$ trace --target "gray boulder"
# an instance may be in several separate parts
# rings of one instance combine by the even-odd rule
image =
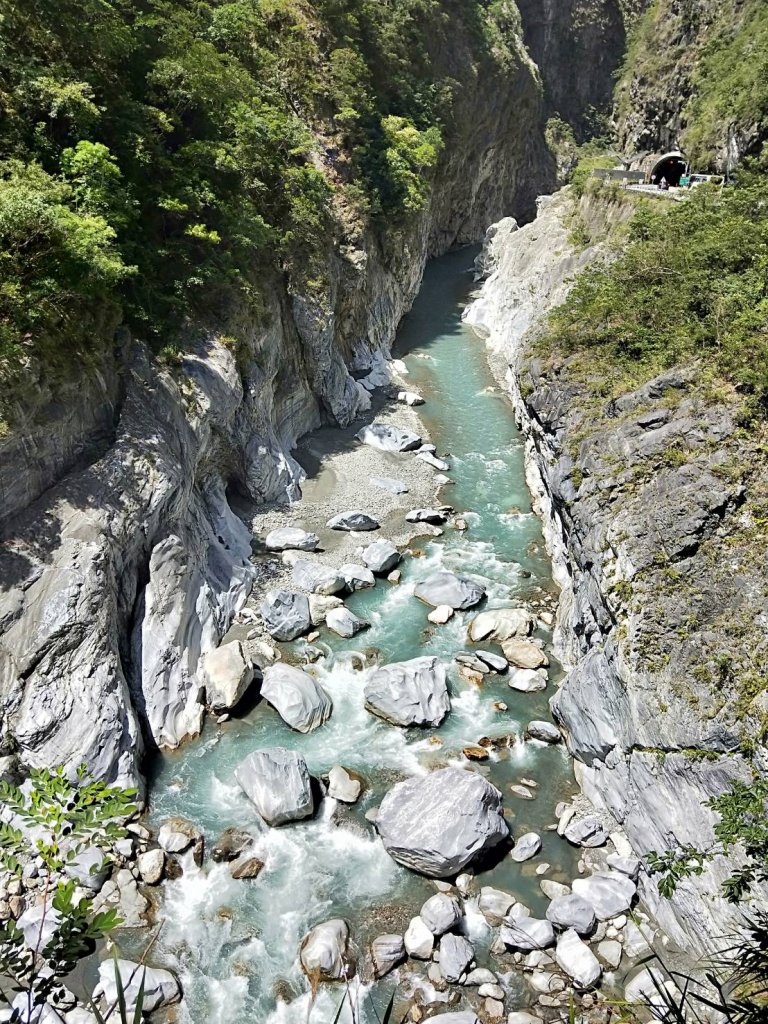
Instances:
[[[500,930],[500,936],[504,944],[511,949],[523,952],[545,949],[554,945],[555,940],[553,927],[550,921],[524,916],[516,918],[508,917]]]
[[[300,960],[303,971],[312,982],[332,982],[352,977],[355,972],[355,964],[349,949],[349,927],[343,919],[333,919],[317,925],[308,932],[303,939],[300,948]]]
[[[491,639],[501,643],[513,638],[527,636],[533,630],[534,618],[526,609],[518,607],[490,609],[479,614],[471,621],[468,632],[470,640],[474,642]]]
[[[445,893],[438,892],[427,900],[423,905],[419,915],[434,936],[438,937],[454,928],[459,922],[463,916],[458,900]]]
[[[508,893],[486,885],[481,889],[478,902],[478,907],[481,913],[488,919],[491,924],[499,924],[507,915],[515,903],[515,897]]]
[[[432,509],[423,508],[411,510],[405,516],[407,522],[412,523],[428,523],[436,525],[444,524],[447,521],[449,513],[443,509]]]
[[[138,1002],[139,992],[143,982],[143,1013],[150,1013],[162,1007],[179,1001],[181,997],[181,988],[175,976],[167,970],[155,969],[124,959],[115,960],[111,959],[100,962],[98,971],[99,981],[93,993],[94,1002],[102,998],[105,1004],[111,1007],[117,1004],[118,994],[116,978],[119,976],[127,1010],[132,1014]]]
[[[217,712],[228,710],[235,707],[243,697],[254,679],[254,668],[240,641],[232,641],[208,652],[200,660],[200,673],[206,688],[206,700],[213,710]]]
[[[427,604],[436,607],[443,605],[447,605],[457,610],[463,610],[471,607],[481,601],[485,595],[485,586],[463,575],[458,575],[448,571],[437,571],[416,585],[414,592],[415,596]]]
[[[442,936],[439,947],[439,957],[440,971],[444,979],[450,983],[458,982],[461,977],[467,970],[474,957],[474,948],[468,940],[462,936],[448,933]]]
[[[309,606],[310,618],[312,626],[317,626],[325,623],[327,614],[332,610],[343,606],[343,600],[335,596],[315,594],[309,594]]]
[[[556,744],[561,742],[561,734],[558,728],[552,723],[539,720],[528,722],[525,732],[526,739],[528,738],[552,744]]]
[[[335,765],[328,773],[328,796],[341,802],[351,804],[355,803],[360,795],[362,787],[361,782],[340,765]]]
[[[295,550],[312,551],[319,546],[319,538],[316,534],[307,532],[302,529],[293,527],[283,527],[272,531],[265,537],[265,545],[268,550],[275,551]]]
[[[310,777],[304,758],[296,752],[279,747],[274,747],[256,751],[243,760],[235,771],[235,778],[266,823],[275,826],[308,817],[315,811]]]
[[[585,818],[571,821],[564,830],[564,837],[573,844],[587,848],[594,848],[602,846],[607,842],[608,837],[600,821],[595,818]]]
[[[305,595],[282,590],[268,591],[260,607],[260,611],[265,627],[271,636],[280,641],[290,641],[309,631],[311,626],[309,603]]]
[[[328,611],[325,618],[326,626],[338,635],[344,638],[350,638],[367,628],[370,624],[364,620],[355,615],[352,611],[345,607],[341,607]]]
[[[375,578],[371,569],[364,566],[351,563],[345,563],[340,568],[340,573],[343,577],[346,589],[351,592],[375,586]]]
[[[290,727],[302,733],[308,733],[320,726],[330,717],[333,707],[330,697],[314,678],[300,669],[280,662],[265,668],[261,690],[262,697],[272,706]]]
[[[375,824],[387,851],[397,862],[422,874],[437,878],[455,875],[480,855],[507,838],[508,828],[503,816],[501,793],[477,772],[447,766],[424,776],[411,778],[394,786],[383,798]]]
[[[620,873],[608,872],[610,873],[598,873],[586,878],[575,879],[572,885],[573,892],[580,896],[593,907],[598,920],[605,921],[625,912],[630,908],[636,894],[636,885],[629,877]]]
[[[329,596],[336,594],[346,589],[346,584],[343,576],[339,571],[309,560],[300,559],[293,563],[292,573],[294,582],[296,586],[311,593]]]
[[[547,679],[546,672],[541,669],[517,669],[511,673],[507,684],[513,689],[519,692],[538,692],[546,689],[547,683]]]
[[[575,893],[559,896],[552,900],[546,912],[547,919],[559,929],[572,929],[580,935],[589,935],[594,931],[596,924],[596,917],[592,905],[583,898]]]
[[[508,668],[508,664],[505,658],[492,652],[478,649],[475,653],[477,658],[488,666],[494,673],[505,673]]]
[[[435,456],[432,452],[426,451],[420,451],[414,457],[424,462],[440,472],[447,472],[450,468],[449,463]]]
[[[335,515],[327,521],[327,526],[333,530],[351,532],[366,532],[376,530],[380,528],[380,523],[375,518],[360,510],[352,510]]]
[[[398,565],[402,559],[402,555],[392,542],[388,540],[379,540],[368,546],[363,552],[363,559],[365,563],[372,572],[382,574],[388,573]]]
[[[435,726],[440,724],[450,709],[450,700],[446,683],[445,667],[434,657],[422,657],[381,667],[373,671],[367,678],[364,689],[365,706],[372,713],[396,725],[403,726]]]
[[[394,934],[386,934],[375,937],[371,945],[371,955],[374,967],[374,974],[377,979],[384,977],[405,960],[407,954],[402,936]]]
[[[422,440],[419,436],[409,431],[390,424],[374,423],[364,427],[354,436],[363,443],[386,452],[402,452],[414,450],[420,447]]]
[[[602,974],[602,969],[596,957],[589,947],[579,937],[575,930],[567,930],[558,939],[555,954],[556,961],[561,968],[572,980],[576,989],[588,989],[596,985]]]
[[[509,856],[514,861],[520,863],[527,861],[537,854],[541,848],[541,838],[536,832],[529,832],[517,839],[514,847],[510,852]]]
[[[407,485],[401,480],[394,478],[382,477],[384,478],[371,477],[368,482],[374,486],[396,495],[408,493],[409,489]]]
[[[639,875],[641,864],[640,860],[634,857],[622,856],[617,853],[607,855],[607,863],[609,867],[616,871],[626,875],[636,883]]]

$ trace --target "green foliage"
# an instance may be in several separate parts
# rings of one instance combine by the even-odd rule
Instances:
[[[576,195],[580,197],[586,192],[588,184],[593,175],[594,170],[611,169],[615,167],[617,162],[614,154],[602,148],[601,144],[589,143],[579,148],[576,164],[572,171],[570,181]]]
[[[0,802],[13,813],[12,822],[0,822],[0,863],[4,869],[20,877],[24,865],[33,857],[42,859],[44,883],[42,891],[41,918],[37,941],[31,945],[13,920],[0,924],[0,976],[13,993],[21,995],[26,1008],[25,1019],[31,1019],[33,1008],[46,1002],[55,994],[80,960],[120,923],[116,910],[95,913],[89,897],[75,899],[76,882],[62,877],[62,872],[82,851],[96,847],[108,855],[117,841],[126,835],[124,821],[135,812],[135,791],[106,786],[103,782],[88,778],[86,766],[80,766],[75,783],[69,781],[62,770],[37,770],[32,773],[29,787],[20,788],[0,782]],[[50,935],[43,946],[42,937],[47,932],[46,921],[55,914],[55,922]]]
[[[565,303],[551,314],[549,333],[542,343],[570,350],[595,350],[596,357],[607,365],[649,376],[695,355],[702,356],[744,393],[748,417],[768,411],[768,336],[765,327],[768,310],[768,184],[764,177],[744,173],[739,186],[723,190],[713,187],[698,187],[684,203],[641,206],[630,224],[628,242],[616,260],[580,276]]]
[[[704,856],[695,846],[687,846],[660,852],[650,852],[645,855],[646,866],[651,873],[661,875],[657,882],[660,893],[667,898],[671,898],[675,891],[680,881],[693,875],[699,875],[703,872]]]
[[[753,883],[768,881],[768,779],[756,775],[750,783],[736,782],[729,791],[711,800],[708,805],[721,816],[715,827],[715,834],[725,853],[738,844],[742,845],[749,861],[722,884],[724,893],[729,901],[736,902],[743,898]]]

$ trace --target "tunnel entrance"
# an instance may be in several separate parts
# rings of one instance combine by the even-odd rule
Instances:
[[[651,183],[658,185],[663,178],[672,187],[677,187],[686,170],[686,161],[684,155],[678,151],[665,154],[658,159],[651,172]]]

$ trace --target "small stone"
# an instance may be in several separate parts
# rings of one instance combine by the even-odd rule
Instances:
[[[387,581],[392,584],[396,584],[400,583],[402,574],[400,569],[396,569],[387,574]]]
[[[157,885],[162,879],[165,866],[165,852],[161,849],[153,849],[141,854],[137,860],[138,871],[142,881],[149,885]]]
[[[615,940],[606,939],[598,944],[597,949],[598,956],[612,969],[616,969],[620,964],[622,956],[623,950],[622,944]]]
[[[431,956],[434,945],[434,936],[420,916],[412,917],[404,936],[404,944],[409,956],[418,959],[428,960]]]
[[[509,787],[510,791],[515,795],[522,799],[529,800],[534,800],[534,794],[525,786],[514,784]]]
[[[231,862],[229,867],[230,873],[233,879],[252,879],[256,878],[264,867],[264,863],[258,858],[245,853],[235,860]]]
[[[536,832],[531,832],[525,834],[516,840],[514,848],[511,850],[509,855],[512,860],[518,863],[524,862],[535,856],[541,850],[541,838]]]
[[[454,609],[449,605],[440,605],[428,613],[427,617],[430,622],[441,625],[446,623],[454,616]]]
[[[494,1019],[499,1019],[503,1017],[504,1013],[504,1005],[502,1001],[492,998],[486,998],[484,1005],[485,1011],[489,1018]]]
[[[465,758],[471,761],[484,761],[488,759],[489,755],[488,750],[481,746],[468,746],[463,748],[462,752]]]
[[[497,979],[495,974],[486,968],[475,968],[468,974],[463,983],[466,986],[471,986],[496,985]]]
[[[549,871],[551,866],[548,862],[543,862],[537,866],[536,871],[536,875],[542,875]]]
[[[504,997],[504,990],[497,983],[483,983],[478,989],[478,994],[480,997],[493,999],[503,1001]]]

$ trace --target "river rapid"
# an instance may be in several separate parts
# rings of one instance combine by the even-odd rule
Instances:
[[[551,830],[556,806],[576,791],[567,751],[521,738],[527,721],[549,717],[548,704],[560,671],[552,660],[545,692],[523,694],[509,688],[505,675],[487,675],[480,687],[460,678],[454,655],[469,649],[466,626],[476,610],[458,614],[445,626],[431,626],[427,607],[413,597],[413,585],[440,566],[477,576],[487,585],[487,607],[523,604],[538,612],[554,609],[556,593],[538,519],[532,512],[524,474],[523,444],[510,403],[492,377],[483,341],[460,320],[471,291],[474,250],[466,249],[431,262],[412,310],[401,325],[393,353],[407,365],[409,386],[423,394],[422,420],[439,453],[450,453],[452,485],[442,488],[440,500],[451,504],[469,525],[465,533],[447,526],[441,537],[422,538],[402,564],[402,582],[396,587],[381,579],[374,588],[353,593],[346,604],[372,626],[353,640],[342,640],[322,627],[318,644],[327,654],[310,669],[333,699],[333,716],[308,736],[291,731],[265,701],[221,726],[209,723],[201,738],[158,760],[152,782],[150,818],[155,825],[171,814],[182,814],[203,830],[210,845],[227,826],[238,825],[260,833],[254,853],[266,864],[257,880],[233,880],[226,864],[185,862],[183,877],[163,884],[157,920],[164,923],[151,957],[179,971],[185,994],[180,1019],[200,1024],[331,1024],[344,992],[340,986],[322,988],[313,1001],[297,959],[301,938],[315,924],[336,916],[347,919],[361,958],[370,939],[383,932],[402,932],[435,885],[401,867],[389,857],[365,815],[399,779],[450,763],[467,767],[461,748],[484,737],[517,737],[512,744],[494,749],[489,760],[472,766],[500,788],[513,837],[537,831],[544,841],[540,855],[521,865],[507,857],[478,876],[476,884],[504,888],[542,917],[547,901],[538,886],[537,866],[549,864],[545,877],[567,883],[575,874],[578,852]],[[234,767],[254,749],[278,744],[301,751],[313,776],[321,776],[338,763],[360,775],[366,785],[361,799],[351,808],[326,798],[312,820],[266,829],[234,780]],[[401,730],[371,715],[363,707],[364,668],[427,654],[439,656],[448,667],[453,709],[438,730]],[[374,1024],[394,985],[390,976],[373,989],[352,983],[360,1024]],[[505,974],[489,955],[490,928],[470,901],[466,920],[479,962]],[[405,993],[428,987],[425,965],[411,961],[399,970]],[[531,1003],[518,978],[507,974],[508,1007]],[[304,664],[304,641],[281,645],[284,660]],[[525,801],[509,790],[523,779],[534,780],[534,799]],[[551,631],[542,623],[537,633],[550,648]],[[312,501],[312,479],[302,501]],[[353,1020],[347,1006],[339,1020]]]

